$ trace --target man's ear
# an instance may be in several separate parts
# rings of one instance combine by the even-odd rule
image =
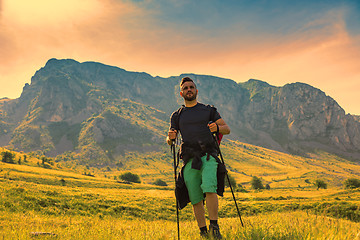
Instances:
[[[180,91],[180,96],[183,97],[183,93],[184,92]]]

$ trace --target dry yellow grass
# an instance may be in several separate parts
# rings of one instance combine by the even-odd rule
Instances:
[[[55,165],[53,169],[46,169],[38,166],[39,159],[29,157],[27,165],[0,163],[0,239],[34,239],[30,232],[51,232],[57,236],[40,236],[47,239],[176,239],[175,206],[171,153],[158,153],[128,154],[127,161],[134,161],[123,169],[107,171],[93,169],[95,177],[82,175],[84,168],[76,168],[72,169]],[[316,153],[310,158],[295,156],[236,142],[230,142],[222,147],[224,157],[232,176],[244,185],[249,192],[235,192],[246,227],[241,228],[229,189],[226,190],[224,198],[220,198],[220,221],[222,232],[227,239],[360,239],[360,228],[359,224],[360,214],[360,191],[343,189],[342,182],[346,178],[359,176],[360,170],[359,165],[326,153]],[[180,212],[182,239],[197,239],[198,231],[192,214],[192,210],[189,206]],[[116,181],[114,177],[128,170],[141,176],[144,184],[126,184]],[[270,190],[255,191],[250,189],[249,182],[252,176],[258,176],[271,186]],[[329,183],[329,188],[318,190],[311,184],[305,183],[306,178],[312,182],[319,177],[326,179]],[[162,187],[146,184],[159,177],[167,181],[170,187]],[[23,153],[16,153],[16,157],[23,156]]]
[[[105,218],[74,216],[76,217],[63,216],[49,217],[29,212],[27,213],[9,213],[0,217],[1,222],[0,237],[5,240],[9,239],[35,239],[32,233],[36,232],[56,234],[48,236],[44,235],[40,239],[75,239],[79,240],[84,239],[117,239],[140,240],[147,239],[151,240],[164,239],[177,239],[177,230],[176,223],[172,221],[160,220],[127,220],[110,217],[103,217]],[[244,218],[245,228],[241,227],[238,219],[234,218],[219,219],[222,233],[225,239],[245,239],[249,240],[268,239],[275,239],[279,240],[284,239],[294,240],[301,239],[323,239],[360,240],[360,224],[358,223],[326,217],[313,215],[301,212],[289,212],[285,213],[277,213],[265,214]],[[180,231],[181,239],[198,239],[199,233],[196,225],[194,221],[180,221]]]

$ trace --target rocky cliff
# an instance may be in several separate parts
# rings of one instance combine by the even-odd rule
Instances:
[[[360,125],[359,116],[346,115],[343,109],[330,97],[320,90],[303,83],[294,83],[279,87],[272,86],[265,82],[252,79],[244,83],[237,83],[229,79],[203,75],[187,74],[169,78],[153,77],[145,73],[129,72],[119,68],[93,62],[80,63],[73,60],[64,60],[50,59],[43,68],[37,71],[31,80],[31,84],[26,84],[20,97],[14,100],[4,99],[0,100],[0,144],[24,151],[40,150],[52,156],[70,152],[84,163],[95,165],[103,165],[110,164],[127,151],[144,151],[157,148],[163,145],[170,114],[183,103],[179,95],[178,81],[185,75],[195,80],[199,90],[199,102],[215,105],[232,130],[231,138],[277,150],[298,154],[305,154],[316,149],[321,149],[359,160],[360,156]]]

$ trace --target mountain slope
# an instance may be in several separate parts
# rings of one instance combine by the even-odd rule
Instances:
[[[119,68],[92,62],[79,63],[73,60],[64,60],[50,59],[43,68],[37,71],[31,80],[31,84],[26,84],[19,99],[0,101],[0,144],[24,151],[33,151],[40,150],[50,156],[54,156],[69,152],[83,164],[102,166],[116,164],[119,158],[129,151],[145,151],[159,149],[164,143],[170,114],[182,104],[178,83],[182,77],[189,76],[195,81],[199,90],[199,102],[215,105],[226,122],[230,125],[232,133],[228,138],[245,142],[281,151],[304,155],[316,149],[321,149],[348,157],[356,160],[360,160],[360,124],[358,116],[346,115],[343,109],[330,97],[320,90],[303,83],[294,83],[279,87],[272,86],[265,82],[252,79],[244,83],[237,83],[232,80],[203,75],[187,74],[169,78],[153,77],[145,73],[129,72]]]

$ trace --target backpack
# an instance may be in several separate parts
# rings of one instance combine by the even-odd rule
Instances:
[[[185,105],[183,105],[175,112],[178,113],[174,116],[176,116],[175,123],[176,121],[176,126],[179,127],[179,121],[181,114],[183,110],[184,108],[185,110]],[[213,119],[215,114],[217,110],[213,105],[206,105],[206,106],[211,108],[210,117],[209,121],[210,123],[211,119]],[[220,133],[216,133],[217,137],[218,144],[220,145],[223,135],[223,134]]]

